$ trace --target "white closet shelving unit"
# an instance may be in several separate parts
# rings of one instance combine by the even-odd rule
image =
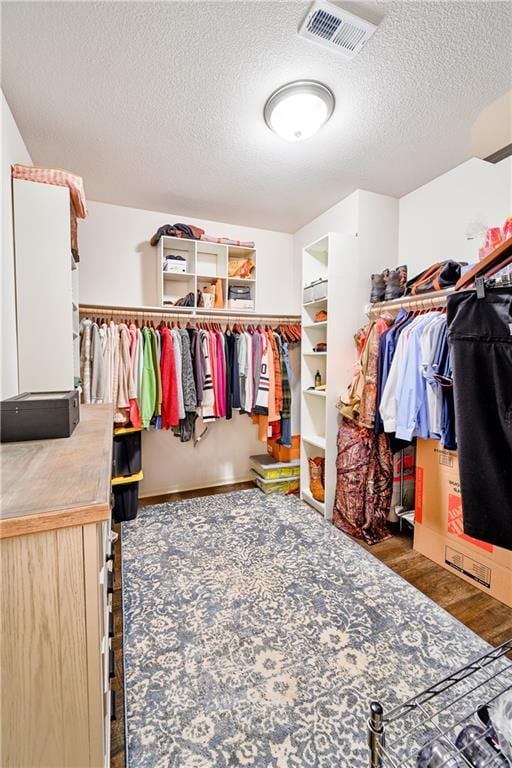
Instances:
[[[302,390],[301,413],[301,498],[327,518],[331,519],[335,488],[335,473],[329,470],[336,460],[336,440],[338,425],[336,403],[344,384],[340,359],[336,352],[339,347],[339,297],[335,300],[341,268],[342,246],[342,235],[331,232],[303,249],[303,286],[322,278],[327,281],[327,297],[302,304],[302,353],[301,378]],[[309,474],[308,459],[321,455],[325,460],[325,499],[323,503],[313,498],[309,488]],[[314,387],[317,370],[326,386],[325,392],[309,388]],[[327,321],[314,322],[315,315],[322,310],[327,311]],[[314,347],[320,342],[327,342],[326,352],[314,352]]]
[[[13,183],[13,202],[16,276],[16,307],[19,392],[68,391],[78,385],[80,370],[78,291],[78,268],[71,254],[70,229],[70,198],[68,188],[30,181],[15,179]]]
[[[335,497],[336,481],[337,435],[341,416],[336,406],[340,395],[346,392],[353,376],[356,359],[355,332],[369,320],[363,309],[369,298],[371,273],[398,264],[398,201],[387,196],[359,190],[348,197],[339,213],[339,225],[343,232],[330,232],[303,249],[303,285],[321,278],[327,279],[327,299],[303,305],[301,433],[301,497],[331,521]],[[321,504],[313,499],[309,491],[309,475],[307,457],[325,456],[325,503]],[[306,390],[313,385],[316,370],[320,371],[327,390],[324,397]],[[327,341],[327,350],[324,355],[312,354],[314,345],[320,341]],[[328,316],[326,322],[314,323],[314,316],[319,309],[326,309]]]
[[[157,288],[160,306],[171,307],[176,300],[183,297],[190,292],[194,294],[194,308],[196,308],[197,291],[212,284],[218,279],[222,280],[223,298],[223,308],[218,307],[217,311],[225,311],[230,309],[228,294],[230,286],[245,286],[249,287],[253,307],[245,310],[233,309],[235,313],[244,312],[250,313],[256,311],[256,249],[250,248],[163,236],[157,246]],[[255,266],[250,278],[229,277],[229,259],[251,258]],[[172,254],[182,256],[185,260],[186,269],[185,273],[164,272],[164,266],[167,256]],[[212,312],[216,309],[198,307],[198,311]],[[191,307],[175,307],[190,312]]]

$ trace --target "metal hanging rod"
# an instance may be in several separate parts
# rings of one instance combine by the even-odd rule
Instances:
[[[301,317],[297,315],[286,315],[266,313],[257,313],[219,309],[215,310],[203,308],[177,307],[127,306],[96,304],[79,305],[79,312],[81,316],[94,315],[101,315],[147,319],[156,318],[172,318],[180,320],[193,319],[197,321],[209,321],[213,322],[234,321],[242,323],[260,322],[301,325]]]
[[[455,289],[452,287],[444,290],[432,292],[417,296],[404,296],[393,300],[368,304],[366,307],[366,315],[371,316],[388,311],[394,312],[398,311],[402,308],[407,309],[429,309],[445,305],[447,297],[453,293]]]

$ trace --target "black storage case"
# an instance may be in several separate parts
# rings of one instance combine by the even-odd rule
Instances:
[[[11,442],[70,437],[79,421],[79,395],[77,390],[63,392],[23,393],[0,402],[0,442]]]
[[[134,519],[137,516],[139,483],[136,482],[113,486],[114,503],[112,512],[115,523]]]
[[[135,474],[141,471],[141,431],[114,435],[113,444],[113,477],[124,476]]]

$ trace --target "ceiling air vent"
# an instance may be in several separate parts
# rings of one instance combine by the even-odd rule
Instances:
[[[373,24],[324,0],[317,0],[311,8],[299,30],[299,35],[316,42],[340,53],[347,58],[351,59],[355,57],[374,33],[377,27]]]

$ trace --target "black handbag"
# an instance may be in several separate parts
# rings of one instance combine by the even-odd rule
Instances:
[[[194,307],[194,293],[190,292],[186,295],[186,296],[179,299],[175,302],[174,306],[179,306]]]
[[[228,292],[228,299],[235,299],[240,300],[251,301],[251,290],[249,286],[240,286],[230,285]]]
[[[409,295],[415,295],[443,289],[455,285],[461,277],[461,266],[465,266],[466,262],[459,262],[447,260],[442,262],[438,262],[432,265],[427,269],[407,282],[407,289],[406,293]]]

